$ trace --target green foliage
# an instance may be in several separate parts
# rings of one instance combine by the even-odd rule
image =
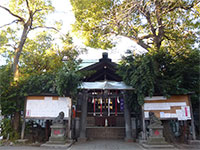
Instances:
[[[125,94],[125,99],[127,100],[130,111],[131,112],[135,112],[139,114],[140,114],[141,110],[141,106],[139,104],[137,100],[137,94],[133,91],[126,91]]]
[[[65,63],[61,69],[60,69],[56,75],[56,80],[55,78],[56,84],[56,89],[59,95],[62,96],[69,96],[75,99],[77,94],[77,88],[81,82],[82,75],[78,70],[78,66],[80,63],[79,59],[78,61],[77,58],[77,52],[75,51],[68,51],[67,55],[67,59]]]
[[[29,94],[34,94],[49,93],[53,93],[57,92],[55,90],[55,75],[51,73],[45,73],[41,74],[33,74],[29,76],[23,81],[22,80],[23,84],[23,88],[22,86],[21,91],[23,94],[23,96],[27,96]]]
[[[74,70],[69,70],[69,69],[66,65],[57,73],[56,80],[56,84],[57,90],[59,95],[64,96],[69,96],[74,98],[76,96],[77,92],[77,88],[80,83],[81,75]]]
[[[10,61],[13,59],[14,53],[14,49],[13,49],[15,46],[15,42],[13,42],[18,40],[16,32],[19,30],[16,30],[16,31],[9,27],[8,28],[4,30],[2,29],[0,32],[0,54],[5,57],[8,61]]]
[[[48,14],[54,11],[54,7],[52,5],[51,0],[25,0],[27,1],[21,0],[16,1],[14,0],[9,0],[9,2],[4,6],[0,5],[0,8],[3,9],[8,12],[11,16],[15,18],[11,23],[6,24],[1,27],[5,27],[17,22],[17,26],[12,28],[11,32],[5,32],[5,31],[10,29],[9,27],[2,32],[1,31],[1,35],[3,38],[7,37],[8,39],[9,34],[12,34],[8,40],[6,42],[5,40],[1,41],[1,49],[0,47],[1,54],[5,54],[8,55],[13,62],[13,72],[14,76],[13,76],[15,81],[19,80],[19,67],[20,57],[24,47],[26,45],[26,41],[30,31],[40,28],[52,29],[58,31],[56,28],[52,27],[47,27],[45,24],[46,18]],[[17,33],[14,37],[13,34],[14,34]],[[10,52],[12,52],[12,55],[10,55]],[[5,34],[2,33],[7,33]]]
[[[106,12],[110,7],[112,3],[111,1],[105,0],[97,1],[99,0],[71,0],[71,4],[72,4],[76,19],[76,23],[75,23],[73,28],[75,32],[80,32],[83,39],[84,39],[84,43],[88,46],[90,46],[96,48],[100,48],[104,49],[108,48],[112,46],[112,44],[106,37],[102,36],[103,34],[99,26],[104,26],[104,23],[107,21],[104,21],[104,17],[107,15]],[[109,27],[107,27],[104,29],[109,31]]]
[[[69,36],[69,34],[66,34],[65,37],[64,37],[61,39],[64,44],[63,49],[64,50],[58,53],[61,53],[59,54],[64,56],[62,60],[63,60],[64,63],[57,73],[56,76],[55,80],[56,88],[57,91],[60,96],[69,96],[73,98],[71,99],[76,99],[77,89],[78,85],[80,84],[80,80],[82,76],[80,72],[78,72],[78,67],[81,61],[77,59],[79,54],[72,42],[72,37]]]
[[[1,126],[2,130],[0,136],[3,136],[5,138],[9,137],[9,140],[14,141],[18,139],[19,139],[19,134],[15,131],[13,129],[11,123],[11,119],[7,118],[4,118],[1,123]]]
[[[25,97],[29,94],[56,93],[58,93],[62,96],[71,96],[75,97],[75,95],[78,84],[80,81],[79,73],[75,73],[78,71],[78,65],[80,61],[77,58],[79,53],[73,45],[71,37],[67,34],[62,40],[64,44],[63,45],[62,49],[56,45],[53,44],[53,37],[45,32],[42,32],[35,37],[35,39],[27,39],[27,45],[24,46],[24,49],[21,54],[20,65],[20,76],[18,81],[13,81],[13,74],[11,69],[11,65],[0,66],[0,103],[3,115],[11,120],[11,128],[13,128],[14,116],[17,112],[22,113],[24,108],[24,103]],[[10,128],[7,123],[5,125],[6,132]],[[65,55],[68,61],[64,62],[62,60]]]
[[[9,65],[5,66],[1,66],[0,69],[0,103],[2,110],[2,114],[8,116],[12,115],[17,111],[21,110],[23,107],[23,99],[24,99],[22,94],[21,91],[22,84],[18,84],[14,83],[11,85],[10,83],[12,82],[13,78],[11,69]]]
[[[183,51],[180,56],[179,51],[175,53],[174,51],[172,52],[165,50],[157,52],[147,53],[142,55],[138,55],[134,56],[132,54],[124,58],[120,65],[118,73],[122,76],[124,81],[135,88],[135,92],[137,95],[137,99],[140,105],[142,105],[144,101],[144,97],[147,96],[160,95],[169,96],[173,94],[186,94],[190,92],[195,92],[197,95],[199,92],[200,80],[199,75],[200,65],[199,63],[200,53],[198,49]]]
[[[30,16],[30,12],[32,12],[34,14],[32,19],[33,21],[32,25],[33,27],[38,26],[40,26],[44,24],[46,19],[47,14],[52,13],[54,11],[54,7],[52,5],[51,0],[28,0],[28,7],[26,1],[22,0],[10,0],[9,3],[9,9],[15,14],[24,18],[28,20]]]
[[[25,75],[26,74],[42,74],[46,72],[57,72],[57,71],[63,64],[63,62],[61,61],[64,55],[59,52],[62,50],[57,49],[57,48],[53,43],[54,38],[49,34],[46,32],[42,32],[38,34],[37,34],[35,38],[31,39],[27,39],[27,43],[24,47],[24,49],[21,55],[20,66],[20,70],[21,74]]]
[[[175,1],[167,0],[163,1],[159,0],[158,1],[146,0],[142,1],[134,0],[123,0],[125,1],[117,0],[71,0],[72,5],[76,20],[75,24],[73,26],[75,32],[85,40],[85,44],[92,47],[105,49],[113,46],[115,41],[112,40],[113,35],[119,36],[118,35],[127,37],[135,42],[147,50],[159,50],[159,49],[167,46],[172,48],[189,47],[195,42],[199,45],[199,24],[200,26],[199,17],[199,8],[200,6],[198,0],[189,0],[191,1],[183,0]]]
[[[0,36],[0,53],[3,54],[8,52],[6,51],[12,52],[12,58],[16,48],[19,47],[20,42],[22,41],[21,37],[26,38],[24,39],[28,38],[24,35],[23,30],[25,33],[25,26],[29,28],[26,29],[27,35],[29,31],[36,29],[40,27],[45,27],[46,16],[54,11],[54,7],[52,5],[50,0],[28,0],[27,4],[26,1],[22,0],[9,0],[9,1],[6,6],[2,6],[1,8],[9,10],[10,15],[17,19],[12,22],[14,23],[18,23],[16,27],[12,26],[9,27],[5,26],[5,27],[1,29]],[[23,34],[18,34],[21,33]]]

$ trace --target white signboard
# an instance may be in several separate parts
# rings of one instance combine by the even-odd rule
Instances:
[[[177,118],[179,120],[191,120],[191,115],[190,111],[189,100],[187,95],[181,95],[177,96],[172,96],[171,97],[167,99],[166,97],[161,96],[145,97],[144,110],[144,116],[147,120],[149,117],[149,112],[151,111],[155,113],[155,115],[161,119],[165,120],[166,119],[175,119]]]
[[[49,97],[49,96],[44,97],[44,99],[37,99],[37,96],[35,96],[34,99],[28,99],[27,97],[26,108],[26,118],[53,118],[57,117],[60,112],[63,111],[65,116],[63,117],[68,118],[69,116],[69,112],[71,109],[71,99],[67,97],[58,97],[58,99],[56,100],[53,99],[53,97]]]
[[[144,110],[170,110],[172,106],[186,106],[186,102],[173,102],[169,103],[145,103],[144,106]]]
[[[178,118],[178,120],[190,120],[191,119],[190,108],[189,106],[184,106],[186,107],[181,107],[181,111],[180,109],[177,113],[179,113]],[[177,111],[177,110],[176,109],[176,111]]]

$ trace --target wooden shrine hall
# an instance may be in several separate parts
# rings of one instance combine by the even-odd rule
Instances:
[[[133,88],[127,85],[123,82],[121,77],[116,73],[117,69],[117,64],[111,61],[108,57],[108,53],[103,53],[103,57],[98,62],[87,67],[81,69],[80,71],[87,72],[89,75],[84,78],[83,83],[78,87],[81,91],[81,95],[79,98],[77,106],[77,114],[80,118],[80,133],[79,140],[83,140],[97,138],[101,138],[105,139],[107,138],[118,139],[123,138],[126,140],[132,140],[131,132],[131,118],[129,109],[126,102],[125,95],[124,95],[126,90],[133,90]]]

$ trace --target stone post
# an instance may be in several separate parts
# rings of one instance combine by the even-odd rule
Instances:
[[[83,97],[81,105],[81,119],[80,124],[81,122],[80,126],[81,124],[80,129],[80,136],[78,140],[82,141],[86,141],[86,132],[87,118],[87,101],[88,101],[87,99],[88,95],[87,97],[87,93],[85,90],[83,93]]]
[[[76,117],[74,123],[75,121],[75,138],[77,139],[80,135],[80,118]]]
[[[146,140],[147,139],[146,126],[145,122],[144,109],[144,104],[142,107],[142,114],[141,112],[142,116],[142,131],[143,129],[142,134],[142,140]]]
[[[129,108],[126,100],[125,97],[124,93],[123,92],[124,104],[124,112],[125,126],[125,141],[133,141],[132,137],[132,133],[131,135],[132,132],[131,127],[131,116]]]
[[[136,141],[136,118],[131,118],[132,132],[132,136],[134,141]]]

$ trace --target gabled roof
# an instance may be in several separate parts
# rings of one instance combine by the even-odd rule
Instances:
[[[82,81],[87,82],[102,81],[106,80],[111,81],[122,81],[122,78],[116,73],[117,69],[117,64],[111,61],[112,60],[108,58],[108,53],[105,53],[104,51],[103,56],[100,60],[99,58],[99,62],[96,63],[81,69],[80,71],[84,71],[87,72],[92,71],[93,73],[85,77],[86,78]]]
[[[97,90],[103,89],[104,90],[133,90],[133,88],[132,87],[127,85],[123,82],[109,81],[103,81],[101,82],[97,81],[95,82],[84,82],[77,88],[82,89]]]

